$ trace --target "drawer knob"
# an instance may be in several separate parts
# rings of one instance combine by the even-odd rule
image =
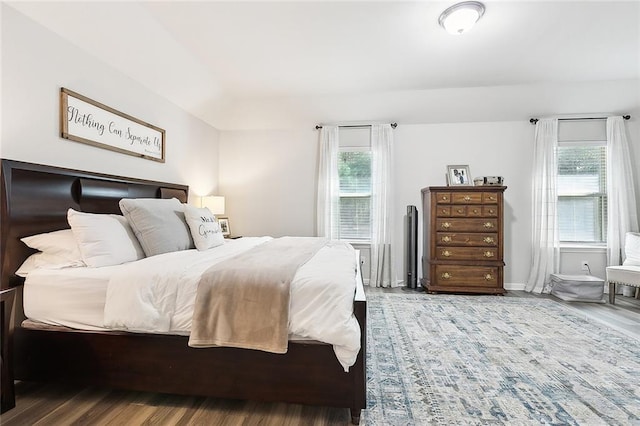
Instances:
[[[442,223],[442,227],[446,229],[447,229],[451,227],[451,223],[447,222],[443,222],[445,223]]]
[[[489,196],[489,200],[493,201],[493,200],[497,199],[493,196]]]
[[[442,212],[442,214],[447,214],[447,210],[445,209],[443,209]]]
[[[491,222],[487,222],[482,225],[486,228],[493,228],[494,226]]]
[[[447,201],[448,199],[448,197],[446,196],[442,196],[441,199],[443,201]]]
[[[488,274],[485,274],[484,279],[487,281],[489,281],[493,279],[493,277],[490,273],[486,273]]]
[[[440,276],[444,279],[450,279],[452,277],[447,271]]]
[[[488,236],[484,238],[483,241],[488,244],[493,244],[495,242],[493,237],[488,237]]]
[[[441,241],[446,243],[451,242],[451,237],[449,236],[443,236],[441,240]]]
[[[494,257],[494,252],[490,251],[485,251],[484,253],[484,257],[491,258],[489,257]]]
[[[443,256],[445,257],[449,257],[451,256],[451,252],[447,250],[444,250],[442,253]]]
[[[464,201],[470,201],[471,199],[471,197],[467,195],[463,197]]]
[[[493,214],[496,212],[492,209],[489,209],[488,212],[489,214]]]
[[[474,209],[473,212],[474,214],[478,214],[478,209]]]

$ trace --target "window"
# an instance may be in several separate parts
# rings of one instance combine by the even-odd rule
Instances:
[[[367,127],[340,127],[339,133],[338,173],[339,177],[339,238],[355,242],[370,243],[372,227],[371,223],[372,181],[371,177],[372,163],[371,138],[371,129]]]
[[[583,140],[579,141],[559,141],[557,153],[558,167],[557,183],[558,199],[558,218],[559,238],[561,242],[600,243],[606,243],[607,215],[606,170],[607,150],[606,141]]]
[[[338,157],[338,169],[340,186],[339,209],[339,234],[341,239],[354,240],[364,240],[369,241],[371,237],[371,151],[367,149],[341,148]]]

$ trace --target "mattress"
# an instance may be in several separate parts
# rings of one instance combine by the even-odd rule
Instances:
[[[124,265],[97,268],[69,268],[53,270],[45,269],[40,269],[30,272],[25,281],[23,296],[24,311],[26,318],[51,325],[58,325],[85,330],[107,330],[103,327],[104,321],[104,310],[107,288],[111,275]]]
[[[176,307],[168,334],[189,335],[197,287],[193,278],[214,264],[269,240],[269,237],[246,238],[229,240],[222,246],[206,251],[188,250],[158,255],[127,264],[97,268],[80,267],[53,270],[41,269],[30,272],[25,280],[24,291],[24,311],[28,319],[51,325],[63,326],[85,330],[111,330],[105,326],[105,306],[107,302],[109,284],[113,277],[124,276],[139,274],[141,270],[151,270],[158,274],[165,273],[164,268],[177,264],[181,265],[181,271],[171,273],[183,277],[188,284],[178,286]],[[332,246],[331,242],[298,270],[291,284],[290,321],[290,340],[310,339],[333,344],[337,357],[345,368],[352,364],[359,349],[360,330],[352,310],[353,295],[355,290],[355,253],[350,246]],[[337,308],[334,292],[324,282],[345,282],[344,268],[336,268],[336,256],[344,257],[347,252],[352,254],[353,272],[345,283],[350,299],[342,302],[343,307],[350,310],[348,321],[336,321],[329,313]],[[318,315],[318,309],[325,309],[325,314]]]
[[[121,274],[127,274],[133,265],[129,263],[120,265],[96,268],[81,267],[57,269],[38,269],[29,273],[25,280],[24,291],[24,309],[26,318],[51,325],[58,325],[86,330],[110,330],[104,326],[104,313],[108,287],[111,277]],[[263,238],[246,238],[241,240],[230,240],[224,245],[213,250],[200,252],[196,250],[177,251],[143,259],[135,263],[142,265],[149,269],[155,269],[159,265],[166,265],[181,261],[186,265],[204,270],[209,266],[250,248],[262,242]],[[177,323],[171,330],[172,334],[188,334],[190,324],[186,318],[189,310],[189,299],[194,298],[196,293],[184,295],[183,307],[184,313],[183,323]]]

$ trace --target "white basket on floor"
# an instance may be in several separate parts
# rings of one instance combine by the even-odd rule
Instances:
[[[589,275],[576,275],[550,274],[551,281],[550,286],[551,294],[563,300],[567,301],[590,302],[605,303],[604,296],[604,280],[600,278]]]

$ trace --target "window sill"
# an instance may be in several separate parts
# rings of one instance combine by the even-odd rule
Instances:
[[[352,240],[344,239],[340,241],[342,241],[350,244],[354,246],[370,246],[371,244],[371,242],[367,240]]]
[[[560,252],[575,252],[577,253],[582,252],[606,252],[607,247],[605,243],[560,243]]]

